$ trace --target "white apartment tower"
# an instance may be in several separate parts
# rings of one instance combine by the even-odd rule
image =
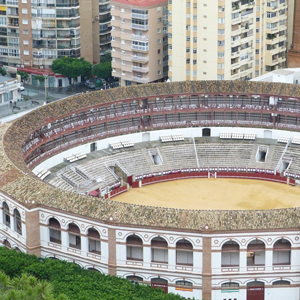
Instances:
[[[206,0],[169,0],[168,4],[169,16],[169,36],[168,40],[169,68],[169,77],[170,81],[191,80],[223,80],[250,79],[268,72],[285,67],[287,60],[287,52],[292,42],[292,36],[294,0],[218,0],[214,1]]]
[[[167,25],[168,19],[167,0],[148,0],[144,1],[132,0],[127,1],[119,0],[111,1],[112,28],[111,35],[112,39],[111,43],[112,49],[112,75],[119,78],[122,86],[131,85],[159,81],[168,76],[168,44]]]

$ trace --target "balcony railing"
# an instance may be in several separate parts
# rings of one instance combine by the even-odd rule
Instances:
[[[136,24],[132,23],[132,29],[144,30],[148,30],[149,26],[148,25]]]
[[[132,70],[135,71],[143,73],[148,73],[149,71],[149,67],[142,67],[136,66],[132,66]]]
[[[132,81],[138,82],[141,83],[148,83],[149,82],[149,78],[139,77],[132,76]]]
[[[149,36],[146,35],[142,36],[144,35],[140,35],[132,34],[132,38],[138,40],[148,41],[149,40]]]
[[[131,14],[132,18],[136,19],[140,19],[147,20],[148,18],[148,14],[143,14],[133,13]]]
[[[19,33],[9,32],[7,32],[7,34],[8,36],[19,37]]]
[[[132,55],[132,59],[133,61],[142,62],[149,62],[149,57],[145,57],[139,56],[134,55],[133,57]]]
[[[144,51],[145,52],[149,51],[149,46],[142,46],[136,45],[132,45],[132,50],[140,51]]]

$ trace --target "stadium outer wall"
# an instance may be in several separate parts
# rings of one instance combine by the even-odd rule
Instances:
[[[47,257],[54,257],[74,262],[85,268],[95,269],[105,274],[110,274],[148,283],[185,296],[200,299],[275,299],[299,299],[299,285],[300,257],[298,208],[268,211],[227,212],[223,211],[187,211],[119,204],[101,199],[97,200],[56,189],[40,181],[30,170],[51,157],[76,146],[112,136],[156,129],[168,129],[176,127],[220,128],[224,126],[262,127],[275,135],[276,129],[292,130],[294,135],[298,135],[298,86],[277,84],[228,82],[196,82],[188,83],[147,85],[140,88],[142,95],[138,95],[138,88],[122,88],[111,91],[94,93],[69,99],[41,108],[10,125],[1,127],[1,138],[3,142],[1,157],[3,161],[1,191],[0,238],[4,245],[26,252]],[[110,111],[121,103],[127,103],[128,111],[123,115]],[[175,116],[175,122],[154,123],[154,120]],[[159,98],[165,104],[168,97],[173,99],[173,105],[169,106],[157,104]],[[256,255],[260,263],[252,265],[247,264],[252,255]],[[242,100],[240,104],[225,103],[235,97]],[[185,263],[178,263],[178,257],[186,257]],[[96,120],[91,118],[96,108],[97,113]],[[97,135],[91,134],[96,123]],[[181,103],[188,98],[188,107]],[[126,123],[126,130],[121,130],[122,123]],[[133,103],[139,106],[130,111]],[[106,112],[102,117],[102,107]],[[194,121],[190,118],[195,113]],[[232,119],[228,120],[228,112]]]

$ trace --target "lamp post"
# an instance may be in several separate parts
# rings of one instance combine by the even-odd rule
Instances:
[[[47,87],[46,83],[47,85],[48,75],[50,74],[46,74],[44,75],[45,79],[44,81],[45,93],[45,102],[47,102]]]

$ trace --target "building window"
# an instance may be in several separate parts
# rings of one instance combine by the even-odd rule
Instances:
[[[197,52],[197,48],[194,48],[193,50],[193,54],[196,54]]]
[[[197,71],[195,69],[193,72],[193,76],[196,77],[197,75]]]
[[[161,39],[157,39],[157,44],[161,44]]]
[[[28,14],[28,9],[22,8],[22,14]]]
[[[186,59],[186,64],[190,64],[190,59]]]
[[[158,28],[157,31],[157,33],[161,33],[161,28]]]
[[[165,239],[161,237],[156,237],[151,240],[151,261],[153,262],[157,262],[168,263],[168,245]]]
[[[193,60],[193,65],[196,65],[197,64],[197,60]]]
[[[28,19],[22,19],[22,24],[24,25],[28,25]]]
[[[158,70],[157,74],[158,72],[158,75],[161,75],[161,70]]]
[[[8,227],[10,227],[10,217],[9,208],[6,202],[3,202],[3,207],[2,205],[3,213],[3,224],[7,226]]]
[[[193,43],[196,43],[197,41],[197,37],[193,37]]]
[[[189,42],[190,40],[190,36],[186,36],[186,41]]]
[[[159,66],[161,64],[161,60],[158,60],[157,63]]]
[[[23,44],[25,45],[29,45],[29,41],[27,40],[23,40]]]
[[[161,49],[158,49],[157,52],[159,55],[161,53]],[[173,48],[168,48],[171,49]]]
[[[196,32],[197,30],[197,26],[193,26],[193,32]]]
[[[28,50],[24,50],[24,55],[29,55],[29,51]]]
[[[160,18],[157,18],[157,23],[160,23],[162,20],[161,16]]]
[[[23,34],[26,35],[28,34],[28,30],[23,30]]]
[[[218,52],[218,58],[223,58],[224,56],[224,52]]]
[[[62,243],[61,238],[61,227],[59,222],[54,218],[50,218],[48,223],[49,231],[49,241],[55,243],[60,244]]]
[[[186,48],[186,53],[190,53],[190,48],[188,48],[190,47]]]

